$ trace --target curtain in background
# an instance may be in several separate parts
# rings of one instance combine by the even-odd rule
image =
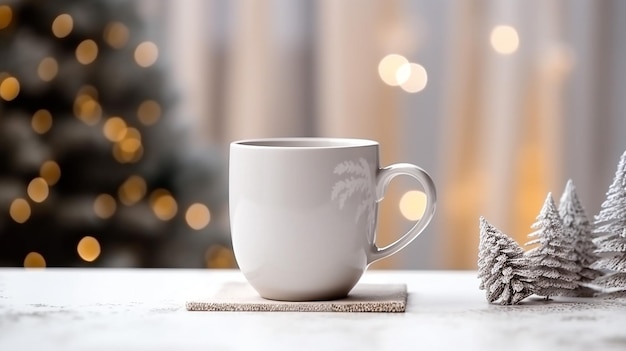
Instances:
[[[619,156],[626,148],[626,38],[626,24],[620,20],[626,13],[626,3],[617,1],[462,1],[292,1],[286,0],[214,1],[186,0],[167,2],[162,11],[166,48],[181,100],[179,112],[181,123],[194,129],[197,140],[210,140],[227,152],[228,143],[237,139],[282,136],[328,136],[370,138],[380,141],[383,165],[398,162],[414,162],[430,172],[440,190],[436,221],[416,241],[395,258],[381,262],[381,267],[404,268],[475,268],[478,237],[478,218],[480,214],[522,243],[549,190],[557,201],[568,177],[573,179],[590,216],[596,213],[613,174]],[[429,75],[425,89],[413,94],[385,84],[377,72],[380,59],[393,52],[421,64]],[[389,242],[412,225],[397,210],[401,196],[416,185],[403,179],[390,187],[390,192],[382,204],[379,234],[381,242]],[[500,32],[493,30],[500,25],[511,26]]]
[[[547,193],[551,191],[557,202],[568,177],[573,179],[590,216],[598,212],[600,204],[611,180],[620,154],[626,149],[626,112],[622,97],[626,91],[624,80],[626,69],[623,58],[626,53],[625,40],[618,35],[626,28],[620,19],[626,12],[626,5],[617,1],[598,2],[534,1],[528,2],[465,2],[466,7],[455,14],[457,26],[453,29],[449,69],[460,78],[447,91],[450,103],[445,114],[443,130],[454,135],[446,143],[444,170],[443,205],[440,214],[446,220],[442,230],[450,242],[460,240],[458,245],[442,246],[445,259],[442,263],[445,267],[463,268],[472,267],[476,260],[475,251],[477,237],[472,230],[479,215],[484,215],[494,224],[520,241],[524,241]],[[490,42],[476,38],[488,38],[492,27],[503,23],[511,25],[519,32],[519,50],[508,56],[496,55],[488,46]]]

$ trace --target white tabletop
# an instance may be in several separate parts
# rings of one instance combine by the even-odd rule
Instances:
[[[518,306],[495,306],[487,304],[473,272],[407,272],[372,271],[365,274],[361,282],[378,283],[407,283],[409,292],[407,313],[386,314],[376,313],[219,312],[187,312],[184,307],[185,300],[211,296],[224,282],[245,280],[238,271],[184,270],[117,270],[49,269],[41,271],[27,271],[20,269],[0,269],[0,350],[240,350],[540,350],[626,350],[626,300],[571,299],[548,302],[531,299],[527,304]]]

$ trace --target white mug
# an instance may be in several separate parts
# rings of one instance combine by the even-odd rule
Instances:
[[[371,263],[394,254],[406,246],[421,233],[433,217],[436,200],[435,186],[426,172],[415,165],[403,163],[383,168],[379,168],[379,145],[376,141],[355,139],[319,138],[276,138],[232,142],[230,147],[229,184],[229,207],[233,249],[239,268],[253,288],[263,297],[268,299],[290,301],[327,300],[345,297],[354,286]],[[397,175],[408,175],[420,182],[427,196],[427,203],[424,215],[405,235],[387,247],[377,248],[376,242],[377,203],[382,200],[387,185]]]

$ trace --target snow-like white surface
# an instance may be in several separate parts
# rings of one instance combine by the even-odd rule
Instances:
[[[407,313],[392,314],[368,313],[224,312],[187,312],[184,307],[184,301],[210,296],[217,291],[224,282],[245,280],[238,271],[184,270],[117,270],[49,269],[42,271],[27,271],[19,269],[0,269],[0,350],[262,350],[571,350],[626,350],[626,299],[557,299],[549,302],[531,298],[517,306],[495,306],[487,304],[473,272],[370,271],[365,274],[361,282],[376,283],[407,283],[409,292]]]

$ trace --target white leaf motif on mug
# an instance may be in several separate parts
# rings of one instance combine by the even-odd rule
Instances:
[[[342,162],[335,166],[333,173],[339,175],[345,175],[344,179],[337,181],[332,188],[331,197],[333,201],[337,200],[339,203],[339,208],[343,209],[347,200],[356,194],[360,194],[362,199],[357,208],[355,216],[355,222],[358,222],[362,215],[367,212],[368,227],[371,229],[374,225],[375,207],[375,186],[371,174],[371,168],[368,162],[363,158],[359,158],[358,162],[352,161],[351,160]]]

